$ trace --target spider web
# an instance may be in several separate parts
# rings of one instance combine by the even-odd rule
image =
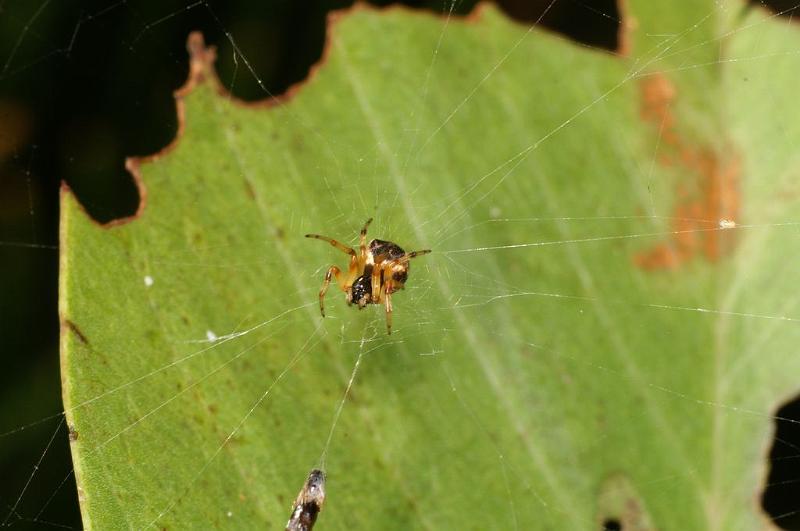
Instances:
[[[793,297],[777,306],[722,304],[697,307],[690,298],[674,302],[609,295],[606,289],[587,287],[602,282],[574,249],[582,245],[610,245],[628,240],[659,241],[689,235],[755,231],[786,231],[786,239],[797,224],[790,216],[740,221],[726,215],[708,216],[708,210],[673,212],[672,193],[653,178],[670,141],[670,114],[656,113],[657,140],[648,167],[631,169],[646,178],[646,213],[622,213],[587,210],[540,217],[505,218],[503,198],[529,158],[545,147],[562,145],[561,132],[581,129],[581,116],[600,112],[604,103],[622,87],[639,82],[648,64],[640,64],[584,105],[569,109],[563,120],[536,138],[522,138],[508,158],[492,161],[491,170],[471,175],[467,186],[440,197],[424,197],[416,190],[396,190],[390,206],[410,201],[429,214],[417,220],[379,219],[372,234],[393,239],[392,234],[430,235],[440,261],[416,266],[407,290],[397,297],[396,310],[413,309],[415,315],[391,338],[383,338],[383,315],[377,310],[356,321],[345,321],[343,307],[332,318],[344,320],[341,334],[332,340],[346,359],[337,368],[327,389],[311,387],[307,392],[325,393],[325,411],[311,416],[330,419],[304,430],[315,435],[304,455],[317,454],[317,459],[297,458],[308,471],[317,464],[332,471],[331,484],[357,498],[365,484],[347,480],[348,437],[365,417],[365,406],[352,404],[364,379],[384,382],[388,389],[422,375],[424,384],[448,391],[449,402],[436,405],[455,417],[448,427],[465,439],[459,444],[433,436],[424,449],[432,464],[438,453],[459,448],[474,455],[489,455],[494,464],[489,470],[474,470],[465,462],[459,477],[500,482],[508,500],[492,515],[498,525],[524,529],[536,518],[557,523],[564,516],[579,527],[592,528],[596,521],[572,510],[574,502],[562,488],[548,488],[548,483],[575,480],[548,475],[553,463],[525,438],[552,437],[566,442],[577,461],[618,437],[616,428],[599,423],[594,439],[570,444],[569,430],[576,424],[587,425],[582,396],[593,396],[587,389],[564,392],[571,403],[554,408],[540,407],[535,427],[517,419],[497,423],[498,417],[569,388],[570,375],[589,370],[597,387],[629,386],[641,395],[645,408],[617,413],[628,420],[653,416],[667,448],[680,446],[679,429],[653,413],[653,404],[678,408],[695,418],[722,418],[750,429],[778,419],[774,411],[742,405],[751,403],[735,393],[723,400],[703,389],[688,388],[680,381],[652,377],[659,373],[618,360],[584,356],[569,337],[587,319],[607,319],[610,314],[665,313],[664,332],[677,333],[706,319],[726,317],[731,326],[753,327],[762,347],[783,327],[793,327],[800,320]],[[215,378],[283,333],[304,327],[303,339],[278,372],[269,375],[218,440],[208,445],[213,451],[202,456],[169,503],[151,518],[154,525],[223,472],[243,465],[225,457],[225,448],[258,420],[255,415],[290,383],[295,370],[323,370],[312,362],[312,354],[332,335],[327,327],[308,328],[304,314],[315,311],[314,293],[325,266],[312,264],[302,277],[302,304],[286,304],[275,315],[237,315],[225,329],[211,322],[195,338],[173,337],[186,346],[185,355],[109,387],[107,391],[71,408],[97,406],[98,413],[119,391],[144,394],[152,378],[175,378],[176,368],[189,363],[208,363],[204,376],[171,395],[157,399],[134,419],[126,419],[91,451],[126,442],[143,425],[157,425],[162,411],[187,399],[195,388],[215,385]],[[462,93],[451,96],[449,109],[433,128],[414,115],[408,118],[412,126],[398,155],[382,139],[361,150],[366,176],[375,183],[376,201],[354,194],[353,205],[334,201],[325,227],[312,229],[328,234],[327,226],[358,228],[363,220],[353,218],[363,205],[387,201],[377,164],[384,158],[396,160],[400,175],[419,164],[421,154],[439,139],[450,124],[477,103],[482,86],[498,77],[504,65],[531,36],[530,30],[502,50],[493,66]],[[40,427],[38,456],[6,505],[8,510],[4,525],[75,526],[50,517],[47,508],[71,480],[70,472],[43,478],[53,446],[71,436],[61,413],[12,420],[2,438],[14,441]],[[549,361],[565,381],[555,386],[546,380],[522,381],[514,378],[516,360],[499,355],[478,356],[478,371],[495,391],[499,404],[488,407],[471,394],[472,385],[459,365],[469,362],[451,350],[450,333],[465,333],[468,345],[495,336],[499,352],[511,347]],[[124,43],[134,51],[143,48],[153,29],[193,12],[204,12],[222,29],[234,53],[233,88],[245,78],[270,93],[234,32],[227,29],[208,2],[193,2],[138,24],[140,30]],[[508,282],[502,272],[485,266],[484,257],[497,253],[521,253],[508,259],[510,266],[545,257],[548,248],[566,249],[531,274],[549,278],[563,266],[555,258],[567,259],[584,283],[581,291],[554,290],[538,282],[523,285]],[[562,329],[544,337],[521,328],[512,342],[498,332],[474,326],[483,314],[495,326],[525,312],[563,312],[566,307],[571,315]],[[672,474],[653,473],[635,486],[638,490],[652,489],[668,499],[708,474],[684,450]],[[653,35],[653,59],[684,53],[687,59],[676,70],[699,68],[684,40],[716,15],[709,13],[674,32]],[[26,43],[37,38],[36,25],[51,4],[46,0],[27,18],[10,21],[18,36],[3,67],[4,76],[35,68],[37,61],[17,63]],[[448,47],[455,2],[444,6],[442,27],[422,83],[412,88],[420,95],[419,111],[437,88],[437,67]],[[272,260],[261,251],[249,262],[231,264],[206,253],[196,262],[189,250],[177,248],[162,261],[245,274],[256,263]],[[31,239],[3,241],[4,247],[49,252],[54,245],[41,237],[30,171],[21,180],[30,195],[27,205]],[[135,9],[124,1],[82,14],[68,45],[50,49],[49,55],[59,60],[69,56],[84,25],[96,24],[109,9]],[[429,511],[409,510],[408,522],[420,527],[434,527],[448,516],[447,500],[425,504]],[[406,459],[395,443],[415,436],[403,431],[403,419],[397,418],[398,440],[382,440],[387,461]],[[773,65],[774,51],[749,50],[732,59]],[[545,478],[544,483],[519,474],[519,464],[532,458]],[[612,323],[604,324],[619,352],[625,352],[624,337]],[[30,509],[25,503],[35,489],[45,490],[44,503]],[[641,257],[643,267],[663,259],[657,248]],[[163,280],[156,274],[142,277],[142,290],[156,286]],[[457,492],[470,494],[478,504],[483,491],[478,483]],[[222,525],[248,525],[236,520],[239,511],[227,510]],[[384,397],[420,405],[419,399],[404,393]],[[14,157],[33,165],[36,147]],[[338,148],[340,140],[317,134],[317,142]],[[792,441],[784,442],[792,450],[780,459],[795,460],[800,453]],[[227,355],[209,363],[205,354],[225,348]],[[735,32],[763,32],[763,24],[739,27]],[[502,436],[496,431],[509,424],[519,438]],[[307,118],[294,112],[289,119],[303,125]],[[551,393],[539,396],[533,390],[550,386]],[[552,238],[530,238],[538,230]],[[783,136],[781,142],[791,147],[792,136]],[[337,509],[330,507],[321,515],[323,520]],[[749,364],[739,364],[738,371],[753,370]],[[609,513],[609,529],[619,515]],[[322,178],[330,188],[333,173]],[[791,61],[792,49],[779,57]],[[295,491],[280,494],[289,501]],[[569,469],[569,461],[554,466]],[[468,240],[474,245],[453,245]]]

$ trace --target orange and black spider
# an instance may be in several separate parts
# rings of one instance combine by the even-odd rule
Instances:
[[[366,239],[367,228],[373,219],[369,218],[360,233],[360,247],[358,252],[334,239],[316,234],[305,234],[306,237],[326,241],[351,257],[347,274],[342,276],[342,271],[334,265],[328,269],[321,289],[319,293],[320,309],[324,318],[324,298],[333,275],[341,288],[345,292],[348,305],[356,303],[361,310],[369,304],[385,304],[388,334],[391,334],[392,320],[392,311],[391,294],[403,288],[408,277],[409,261],[414,257],[430,253],[430,250],[406,252],[393,242],[376,239],[371,240],[367,246]]]

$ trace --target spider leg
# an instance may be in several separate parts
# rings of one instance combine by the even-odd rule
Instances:
[[[372,294],[372,302],[378,304],[380,301],[382,287],[382,278],[384,269],[382,264],[376,264],[373,268],[371,278]]]
[[[372,218],[369,218],[364,225],[360,232],[360,246],[359,250],[360,252],[361,266],[366,265],[367,256],[367,252],[366,237],[367,231],[369,226],[372,221]]]
[[[334,277],[339,284],[342,290],[346,292],[345,285],[346,280],[342,278],[340,269],[334,265],[329,268],[327,272],[321,289],[319,295],[320,308],[322,317],[325,317],[324,306],[324,298],[329,287],[332,277]]]
[[[306,234],[305,237],[310,238],[322,240],[327,242],[334,247],[351,256],[356,256],[355,250],[349,247],[334,239],[324,236],[316,234]]]
[[[359,258],[355,255],[353,255],[350,260],[347,276],[346,276],[345,280],[340,282],[341,289],[347,294],[346,300],[348,304],[352,304],[352,286],[358,277],[360,269],[359,266]]]
[[[385,298],[384,298],[386,313],[387,335],[390,335],[392,330],[392,313],[391,292],[387,289],[385,293]]]
[[[432,252],[430,250],[420,250],[407,253],[399,257],[392,260],[385,261],[381,263],[381,269],[385,271],[391,271],[392,266],[399,264],[404,264],[409,262],[413,258],[427,254]]]
[[[425,250],[413,251],[407,253],[401,257],[396,259],[396,262],[401,263],[408,262],[410,259],[430,253],[432,252],[429,248]]]
[[[363,227],[360,232],[360,244],[365,250],[366,246],[366,237],[367,231],[369,226],[373,220],[373,218],[369,218],[365,223]]]

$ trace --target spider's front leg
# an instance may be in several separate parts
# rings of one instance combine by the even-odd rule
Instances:
[[[336,248],[352,257],[356,256],[355,250],[347,246],[336,240],[329,237],[316,234],[306,234],[305,237],[324,241]]]
[[[324,298],[329,287],[332,277],[334,277],[344,291],[345,290],[344,285],[345,282],[341,275],[341,270],[337,266],[333,265],[328,269],[321,289],[319,293],[319,303],[322,317],[325,318],[324,305]]]
[[[366,236],[368,228],[371,223],[373,219],[369,218],[363,227],[360,232],[360,246],[359,251],[360,249],[360,256],[362,260],[366,260],[367,249],[366,240]]]
[[[327,271],[323,285],[319,293],[319,298],[321,314],[323,318],[325,317],[324,306],[324,299],[330,284],[332,277],[335,278],[341,290],[347,294],[347,302],[351,303],[351,293],[352,285],[357,277],[358,271],[358,259],[355,255],[351,257],[347,275],[343,275],[341,270],[337,266],[333,265]]]

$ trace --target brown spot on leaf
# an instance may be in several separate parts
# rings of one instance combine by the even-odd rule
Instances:
[[[617,40],[618,46],[617,51],[618,55],[625,57],[630,55],[632,47],[632,34],[638,27],[638,20],[628,12],[628,0],[618,0],[617,4],[619,13],[620,23],[618,27]]]
[[[190,64],[189,79],[183,90],[191,90],[195,86],[204,82],[209,75],[215,76],[214,70],[214,64],[216,60],[216,46],[206,46],[201,32],[196,31],[189,34],[187,42],[187,50],[190,56]]]
[[[75,334],[81,343],[82,343],[88,346],[89,342],[87,338],[76,324],[67,318],[64,322],[64,326],[74,334]]]
[[[734,232],[722,229],[720,222],[735,222],[739,214],[740,200],[738,183],[741,169],[739,155],[729,150],[722,154],[709,147],[691,145],[681,138],[671,108],[678,94],[674,86],[664,74],[656,74],[645,78],[641,85],[641,118],[657,129],[663,151],[657,158],[659,164],[685,172],[687,179],[677,185],[676,200],[672,215],[672,233],[671,238],[635,255],[634,262],[637,266],[647,270],[676,269],[696,257],[703,257],[710,262],[715,262],[732,251],[734,244]]]
[[[661,73],[644,78],[640,86],[641,94],[641,101],[640,114],[643,120],[663,129],[662,136],[662,141],[672,144],[677,142],[674,130],[674,120],[670,107],[675,98],[676,92],[673,84]]]
[[[655,527],[642,499],[632,483],[624,474],[615,473],[606,478],[601,486],[598,496],[598,517],[599,529],[621,529],[627,531],[655,531]]]
[[[245,191],[250,200],[255,200],[256,198],[256,194],[254,189],[250,181],[246,179],[243,182],[245,187]]]

